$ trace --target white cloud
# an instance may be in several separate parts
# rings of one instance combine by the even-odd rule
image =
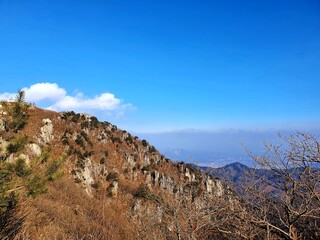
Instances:
[[[61,88],[55,83],[38,83],[33,85],[28,88],[24,88],[21,90],[24,90],[26,94],[26,101],[33,102],[37,102],[42,100],[46,100],[57,101],[62,100],[65,96],[66,98],[67,93],[65,89]]]
[[[16,94],[10,93],[1,93],[0,96],[0,100],[11,100],[15,99]]]
[[[68,95],[67,91],[63,88],[59,87],[57,83],[37,83],[29,87],[25,87],[21,90],[24,90],[26,95],[26,101],[31,102],[51,110],[60,111],[70,111],[85,112],[93,114],[99,114],[101,113],[109,115],[111,114],[122,115],[126,109],[133,107],[131,104],[123,104],[121,99],[115,97],[115,95],[111,93],[105,92],[93,97],[87,97],[83,94],[79,93],[75,95]],[[15,98],[16,93],[0,93],[0,99],[6,100]]]
[[[74,109],[78,109],[91,110],[89,109],[99,110],[104,111],[102,110],[112,111],[117,109],[120,108],[121,104],[121,100],[115,97],[115,95],[110,93],[103,93],[93,98],[87,98],[82,95],[83,94],[78,94],[75,96],[66,96],[53,104],[50,108],[56,110],[61,111],[59,110]]]

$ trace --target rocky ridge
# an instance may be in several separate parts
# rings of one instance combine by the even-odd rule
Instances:
[[[8,140],[0,136],[0,156],[6,156],[12,163],[23,158],[28,165],[35,156],[39,156],[45,151],[49,150],[53,156],[63,156],[67,159],[64,166],[65,176],[75,182],[75,187],[82,188],[87,196],[95,198],[107,197],[111,202],[121,198],[129,204],[127,210],[131,212],[132,218],[138,221],[152,216],[156,222],[162,223],[168,214],[168,203],[187,201],[191,203],[197,203],[198,208],[205,207],[208,200],[221,197],[226,193],[219,179],[215,179],[189,164],[173,162],[163,156],[151,145],[145,140],[141,140],[126,131],[118,129],[115,125],[107,122],[99,122],[97,118],[93,116],[71,112],[65,112],[59,113],[38,108],[32,107],[28,109],[29,118],[25,127],[21,130],[21,134],[29,137],[26,147],[23,151],[11,153],[7,151]],[[5,121],[8,115],[0,106],[0,131],[4,132],[6,128]],[[173,231],[175,225],[173,219],[170,224],[166,223],[166,231]]]

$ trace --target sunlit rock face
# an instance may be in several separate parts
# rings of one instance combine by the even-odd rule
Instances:
[[[54,139],[53,130],[53,126],[52,121],[48,118],[42,120],[43,125],[40,130],[41,132],[38,141],[39,143],[44,145],[49,143]]]

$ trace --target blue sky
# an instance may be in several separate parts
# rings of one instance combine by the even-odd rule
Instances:
[[[163,1],[36,1],[0,0],[0,94],[13,93],[22,88],[31,89],[35,84],[42,83],[56,84],[54,89],[61,93],[61,99],[29,97],[40,106],[60,110],[74,106],[75,110],[96,114],[102,120],[108,120],[122,128],[135,132],[159,132],[189,129],[199,129],[205,131],[229,129],[261,130],[276,129],[318,129],[320,120],[319,102],[320,82],[320,2],[316,0],[258,1]],[[74,104],[60,105],[68,99],[83,104],[84,108]],[[92,105],[104,101],[99,108]]]

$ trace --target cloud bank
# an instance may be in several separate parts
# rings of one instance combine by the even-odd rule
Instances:
[[[118,98],[116,98],[114,94],[108,92],[104,92],[99,95],[92,97],[87,97],[82,93],[78,93],[75,95],[69,95],[65,89],[60,87],[55,83],[38,83],[21,89],[25,91],[25,97],[27,102],[35,103],[35,104],[48,109],[56,111],[70,111],[85,112],[93,114],[101,114],[110,115],[114,114],[119,115],[123,114],[126,110],[132,108],[132,104],[124,104],[122,100]],[[15,98],[16,93],[0,93],[0,100],[9,100]]]

